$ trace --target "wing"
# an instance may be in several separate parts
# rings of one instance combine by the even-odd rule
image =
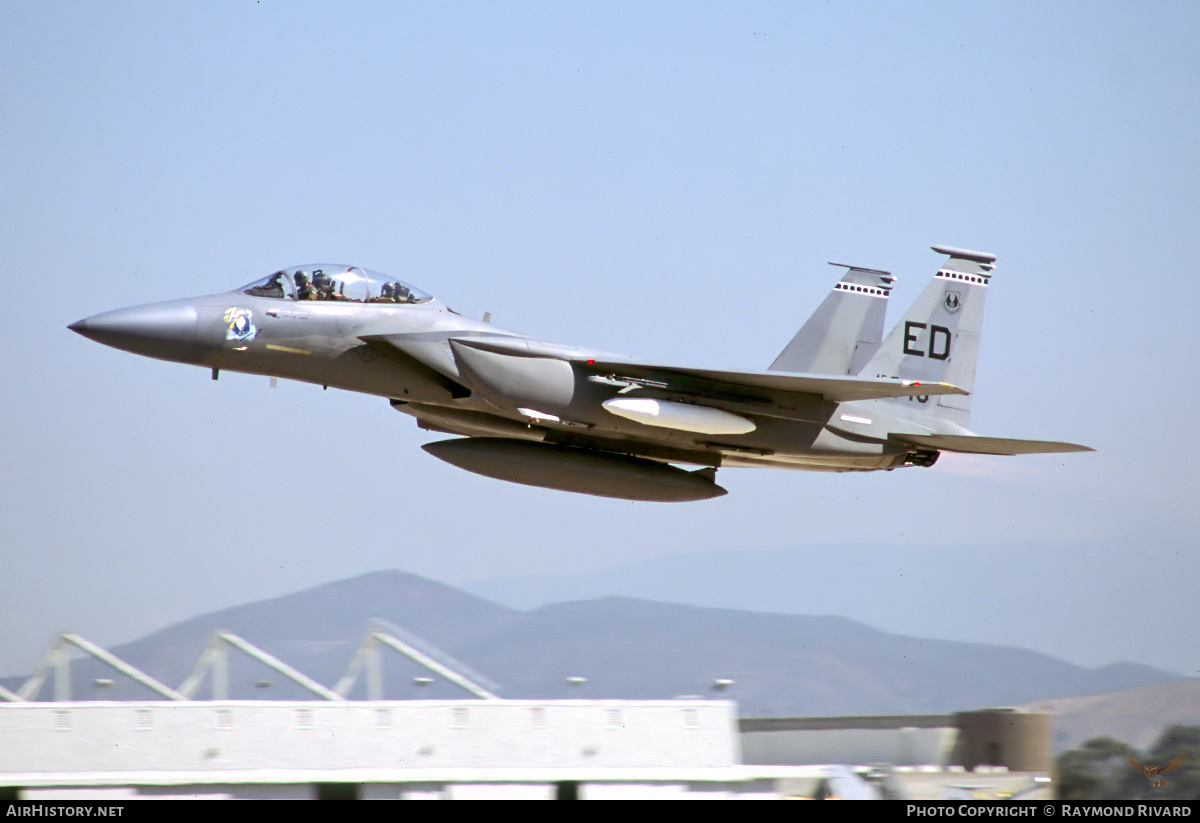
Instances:
[[[1187,753],[1185,750],[1171,760],[1169,764],[1159,770],[1159,774],[1164,774],[1180,767],[1187,758]]]
[[[598,375],[631,382],[642,386],[668,388],[699,394],[725,394],[749,391],[795,393],[818,396],[832,402],[845,402],[897,397],[956,394],[963,395],[968,393],[952,384],[914,381],[886,378],[863,378],[847,376],[806,374],[774,371],[730,371],[672,366],[634,361],[587,359],[581,364]]]
[[[1133,756],[1131,752],[1127,751],[1127,756],[1132,766],[1137,770],[1147,777],[1151,776],[1151,770],[1141,765]]]
[[[1093,451],[1090,447],[1064,442],[1028,440],[977,436],[936,434],[923,435],[900,433],[889,434],[889,439],[904,444],[955,452],[998,455],[1080,452]]]
[[[710,396],[745,394],[749,391],[795,393],[819,396],[834,403],[885,398],[968,393],[954,385],[887,378],[866,378],[771,371],[730,371],[668,365],[602,355],[590,355],[585,351],[527,338],[509,337],[455,337],[456,343],[487,352],[524,357],[550,357],[567,361],[597,377],[649,388],[669,388],[674,391]]]

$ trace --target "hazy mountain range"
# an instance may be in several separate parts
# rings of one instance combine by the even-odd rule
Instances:
[[[1112,536],[1106,539],[1059,543],[1051,541],[1000,545],[944,545],[834,544],[765,550],[749,547],[654,557],[639,561],[602,565],[591,571],[483,579],[462,587],[488,600],[523,610],[543,604],[619,595],[642,599],[784,614],[839,615],[899,634],[1024,647],[1091,667],[1127,659],[1197,678],[1195,645],[1180,637],[1171,642],[1147,632],[1144,622],[1131,616],[1152,608],[1160,625],[1186,625],[1195,595],[1194,575],[1166,574],[1149,584],[1132,581],[1131,563],[1156,562],[1156,552],[1192,553],[1186,542],[1172,538],[1159,541]]]
[[[1030,710],[1054,713],[1055,742],[1057,749],[1074,748],[1089,739],[1105,736],[1114,738],[1139,749],[1146,749],[1156,741],[1165,727],[1174,724],[1200,726],[1200,679],[1194,678],[1179,682],[1097,694],[1090,694],[1036,701],[1023,705]]]
[[[111,649],[114,654],[174,688],[187,678],[215,631],[228,629],[329,687],[344,674],[372,619],[384,619],[419,637],[483,675],[501,696],[516,698],[658,698],[710,694],[717,679],[734,680],[724,694],[738,701],[742,716],[804,716],[946,712],[1192,681],[1142,665],[1118,664],[1089,669],[1021,648],[909,637],[880,631],[849,619],[705,608],[630,598],[606,598],[559,603],[523,610],[503,606],[443,584],[400,571],[380,571],[287,595],[205,614]],[[312,696],[263,664],[232,652],[229,667],[232,698],[297,698]],[[72,663],[72,695],[76,698],[149,698],[155,695],[92,658],[82,656]],[[383,672],[386,698],[457,697],[463,693],[440,678],[421,686],[412,678],[429,673],[389,650]],[[25,677],[2,680],[9,689],[18,690]],[[54,686],[48,681],[39,698],[51,699]],[[351,697],[365,697],[365,685],[359,681]],[[586,677],[585,683],[568,684],[568,677]],[[97,678],[113,681],[97,687]]]

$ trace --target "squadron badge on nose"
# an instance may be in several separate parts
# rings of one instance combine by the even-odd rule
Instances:
[[[232,307],[225,311],[224,320],[227,326],[226,339],[230,341],[247,342],[254,339],[258,331],[252,320],[252,310]]]

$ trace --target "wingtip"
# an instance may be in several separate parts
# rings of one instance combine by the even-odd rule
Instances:
[[[949,394],[970,395],[969,391],[950,383],[940,382],[904,381],[902,385],[906,387],[925,387],[929,388],[931,394]]]

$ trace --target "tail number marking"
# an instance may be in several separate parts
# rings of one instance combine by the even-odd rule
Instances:
[[[906,321],[903,348],[903,354],[940,360],[948,359],[951,347],[951,333],[949,329],[943,326],[933,325],[912,321]],[[926,349],[915,348],[914,344],[921,344],[921,330],[929,329]]]

